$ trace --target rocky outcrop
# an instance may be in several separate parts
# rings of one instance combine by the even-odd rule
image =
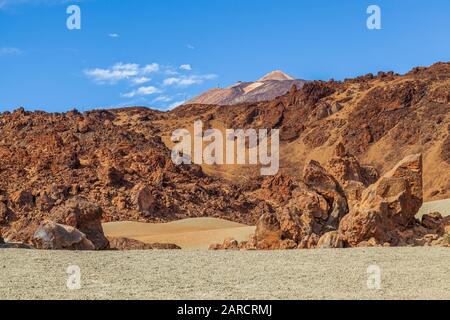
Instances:
[[[157,206],[156,200],[150,188],[148,187],[141,187],[137,192],[135,196],[135,205],[137,210],[145,216],[150,216],[154,214],[156,209],[156,204]]]
[[[336,147],[333,157],[328,162],[326,168],[329,173],[339,182],[345,192],[349,209],[353,207],[353,205],[361,200],[362,194],[365,188],[377,181],[379,177],[377,170],[375,168],[368,166],[361,166],[356,157],[348,152],[347,151],[342,143],[339,143]]]
[[[337,230],[340,220],[345,215],[348,213],[348,205],[345,193],[336,178],[329,174],[317,161],[312,161],[304,168],[303,181],[318,194],[325,198],[330,208],[328,214],[326,223],[323,227],[328,231]]]
[[[418,68],[405,75],[390,73],[371,74],[343,81],[317,81],[291,86],[272,100],[226,106],[212,105],[184,105],[166,113],[139,107],[109,110],[98,110],[81,113],[75,110],[64,113],[29,112],[22,108],[15,111],[0,113],[0,225],[8,241],[29,243],[36,228],[46,219],[53,220],[53,213],[64,208],[70,199],[81,198],[101,208],[103,222],[120,221],[135,221],[157,223],[195,217],[217,217],[255,226],[262,213],[273,213],[281,226],[281,241],[293,241],[301,248],[314,247],[325,233],[335,231],[347,212],[354,213],[363,201],[363,194],[379,180],[377,172],[386,172],[406,155],[420,151],[424,154],[425,168],[433,168],[424,173],[423,191],[426,201],[450,198],[449,158],[450,128],[449,106],[450,63],[439,63],[427,68]],[[205,128],[216,124],[221,128],[280,129],[280,175],[264,180],[255,178],[256,166],[221,166],[174,165],[170,158],[171,145],[167,138],[178,128],[190,128],[196,119],[204,120]],[[399,240],[400,244],[428,243],[431,221],[419,222],[411,220]],[[84,233],[99,248],[105,248],[106,242],[97,225],[84,227],[83,223],[70,224]],[[402,187],[395,184],[396,176],[384,183],[389,189]],[[373,168],[358,164],[355,157],[369,161]],[[401,225],[406,218],[398,213],[395,223]],[[312,171],[303,177],[301,170],[306,164]],[[417,197],[410,205],[410,212],[420,202]],[[374,237],[362,241],[373,243]],[[409,237],[411,229],[417,236]],[[339,150],[332,155],[336,144]],[[308,163],[312,157],[318,162]],[[57,221],[66,224],[66,218]],[[406,205],[401,204],[401,213]]]
[[[51,250],[94,250],[96,249],[93,243],[87,238],[85,234],[73,227],[56,223],[51,221],[44,221],[33,235],[33,244],[36,249]]]
[[[344,243],[340,234],[338,231],[332,231],[323,235],[319,240],[317,244],[317,248],[321,249],[342,248],[344,247]]]
[[[362,242],[373,238],[380,244],[389,243],[396,246],[400,241],[398,231],[412,226],[415,220],[415,216],[422,205],[423,200],[422,191],[422,155],[413,155],[406,158],[402,161],[392,170],[380,178],[378,182],[366,189],[363,193],[361,202],[354,207],[352,211],[341,221],[340,230],[345,240],[349,245],[354,246]]]
[[[102,209],[98,206],[82,198],[77,197],[69,200],[62,206],[59,207],[52,211],[51,217],[54,222],[70,226],[79,230],[92,242],[96,250],[101,250],[106,249],[110,246],[107,239],[104,235],[101,223],[102,221]]]
[[[389,246],[449,246],[450,217],[444,218],[438,213],[425,214],[420,222],[415,218],[423,203],[422,164],[422,154],[412,155],[405,158],[373,184],[371,179],[377,175],[372,169],[368,171],[373,173],[367,176],[355,157],[346,153],[343,146],[338,146],[335,156],[330,162],[329,167],[336,177],[327,172],[319,163],[312,161],[305,167],[303,182],[293,184],[290,199],[283,202],[272,212],[264,212],[258,221],[254,237],[248,242],[239,243],[235,240],[227,240],[221,245],[212,245],[211,250],[257,249],[261,250],[327,248]],[[347,204],[352,183],[359,183],[360,196],[351,198],[354,203],[348,211]]]
[[[158,243],[152,244],[145,243],[137,240],[120,237],[109,237],[108,239],[110,246],[110,250],[126,251],[135,250],[178,250],[182,248],[174,244],[162,244]]]

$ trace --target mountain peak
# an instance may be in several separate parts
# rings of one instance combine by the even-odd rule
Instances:
[[[282,71],[280,70],[275,70],[265,75],[265,76],[258,80],[258,82],[269,81],[279,81],[290,80],[294,80],[294,78],[293,78]]]

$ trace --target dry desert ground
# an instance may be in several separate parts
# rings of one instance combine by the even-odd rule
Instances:
[[[206,250],[213,243],[222,243],[225,238],[233,238],[239,241],[243,241],[248,240],[250,235],[254,233],[255,227],[250,226],[215,218],[194,218],[163,224],[154,224],[131,222],[116,222],[103,224],[105,234],[110,237],[124,237],[142,241],[148,243],[173,243],[179,246],[183,249],[196,250]],[[416,217],[420,218],[426,213],[439,212],[446,216],[450,215],[450,200],[441,200],[432,202],[425,203]]]
[[[220,252],[179,250],[174,251],[96,252],[79,252],[16,250],[1,250],[0,258],[0,298],[5,299],[295,299],[450,299],[450,250],[443,248],[426,248],[386,248],[282,251],[266,252]],[[69,276],[66,272],[70,265],[78,265],[81,271],[81,290],[69,290],[66,285]],[[367,270],[370,265],[377,265],[381,271],[381,289],[367,289],[368,276]]]
[[[254,233],[255,227],[248,226],[241,224],[220,219],[212,218],[192,218],[164,224],[155,224],[131,222],[115,222],[103,224],[105,234],[110,237],[123,237],[137,240],[148,243],[173,243],[179,246],[183,249],[198,250],[207,250],[210,244],[215,243],[222,243],[224,239],[230,237],[240,241],[245,241]]]
[[[178,244],[185,250],[165,251],[88,252],[21,250],[0,250],[0,299],[295,299],[450,299],[450,250],[446,248],[377,248],[279,251],[265,252],[245,251],[215,252],[205,250],[210,243],[221,242],[226,236],[244,240],[254,231],[253,227],[213,218],[198,218],[163,224],[148,224],[125,222],[104,224],[105,233],[109,236],[124,236],[147,242],[169,242]],[[81,271],[81,288],[77,290],[68,290],[67,285],[69,266],[78,266]],[[381,289],[367,289],[368,269],[373,264],[381,269]],[[445,214],[450,214],[449,200],[425,204],[422,213],[438,209]]]

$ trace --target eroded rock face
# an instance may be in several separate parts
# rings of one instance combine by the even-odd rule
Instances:
[[[261,186],[263,193],[264,198],[279,202],[281,203],[290,199],[292,195],[292,191],[294,187],[292,179],[281,174],[271,177],[266,178],[263,182]]]
[[[277,248],[281,240],[282,231],[281,230],[280,224],[275,214],[269,213],[264,213],[260,218],[256,226],[255,236],[255,240],[259,249],[266,249]]]
[[[328,231],[338,230],[340,219],[348,213],[348,206],[346,197],[344,192],[338,181],[330,174],[316,161],[312,161],[307,165],[305,166],[303,176],[303,181],[311,188],[320,195],[324,197],[330,206],[330,210],[325,227]]]
[[[107,238],[104,235],[101,223],[102,219],[102,209],[98,206],[89,202],[83,198],[77,197],[64,202],[66,203],[64,205],[56,208],[52,211],[51,216],[54,222],[70,226],[79,230],[86,235],[86,236],[94,245],[97,250],[107,249],[109,245]]]
[[[51,221],[44,221],[35,232],[32,240],[35,248],[37,249],[50,250],[94,250],[96,249],[93,243],[87,238],[85,234],[73,227],[56,223]]]
[[[332,231],[323,235],[319,240],[317,244],[317,248],[324,249],[339,248],[343,248],[344,244],[341,236],[338,231]]]
[[[340,227],[340,231],[343,235],[345,240],[352,246],[356,246],[357,244],[372,238],[381,244],[388,243],[395,245],[399,244],[399,237],[398,230],[407,228],[413,224],[415,220],[415,216],[422,205],[423,201],[422,190],[422,155],[413,155],[406,158],[402,161],[392,170],[380,178],[380,180],[366,189],[363,193],[361,202],[341,221]]]
[[[334,158],[330,161],[329,168],[337,177],[330,174],[318,162],[312,161],[304,169],[304,182],[291,183],[290,197],[276,206],[274,211],[263,212],[257,224],[255,235],[250,241],[241,243],[227,241],[222,245],[214,245],[210,249],[257,249],[261,250],[361,247],[388,246],[448,246],[450,237],[450,217],[443,218],[440,213],[432,213],[423,216],[422,221],[418,221],[415,217],[423,203],[422,180],[422,158],[420,154],[408,156],[373,184],[373,179],[379,175],[375,169],[361,166],[355,157],[347,153],[342,145],[338,145]],[[347,201],[350,197],[352,204],[348,213]],[[357,189],[358,194],[351,195]]]
[[[326,167],[327,171],[339,182],[345,192],[349,208],[350,209],[356,202],[360,201],[364,190],[370,185],[376,182],[379,178],[377,170],[375,168],[367,166],[361,166],[356,157],[347,152],[343,144],[339,143],[336,147],[334,156],[329,161]]]

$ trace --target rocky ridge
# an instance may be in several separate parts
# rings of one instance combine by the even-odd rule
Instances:
[[[302,181],[293,185],[287,196],[276,205],[272,211],[264,212],[258,221],[256,231],[250,241],[239,243],[232,239],[226,239],[223,244],[214,244],[209,248],[213,250],[230,249],[270,250],[279,249],[337,248],[379,246],[450,246],[450,217],[444,218],[438,213],[427,214],[420,221],[415,218],[423,202],[422,177],[422,158],[420,154],[408,156],[399,163],[390,171],[374,181],[375,172],[370,168],[368,176],[354,157],[346,152],[343,144],[338,144],[334,158],[330,159],[328,166],[336,176],[327,172],[318,162],[312,161],[304,168]],[[283,180],[277,176],[276,181]],[[349,199],[353,204],[349,207]],[[341,165],[336,167],[337,162]]]

